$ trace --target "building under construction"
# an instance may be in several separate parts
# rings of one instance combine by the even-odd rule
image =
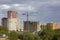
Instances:
[[[37,32],[41,30],[41,26],[40,28],[41,24],[39,22],[33,21],[24,21],[24,32]]]

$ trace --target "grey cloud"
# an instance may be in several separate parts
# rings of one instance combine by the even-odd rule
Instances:
[[[42,5],[39,7],[38,6],[38,10],[40,13],[38,17],[39,17],[39,21],[40,20],[43,22],[49,22],[53,21],[56,22],[60,22],[60,18],[59,20],[60,16],[60,6],[58,2],[56,3],[50,3]]]
[[[52,1],[50,2],[55,1],[60,1],[60,0],[0,0],[1,5],[3,3],[4,4],[8,4],[19,3],[26,3],[35,2],[39,1],[37,2],[45,2]]]
[[[39,14],[35,13],[37,14],[36,18],[37,17],[36,19],[34,17],[30,17],[30,20],[34,20],[38,20],[44,23],[53,21],[58,22],[60,22],[60,7],[59,3],[60,5],[60,0],[17,0],[19,1],[15,0],[9,2],[7,1],[4,2],[0,0],[1,5],[3,3],[7,4],[7,2],[9,6],[11,2],[11,4],[17,3],[20,4],[25,4],[30,5],[36,8],[36,10],[38,13]],[[20,13],[20,16],[19,16],[21,21],[24,20],[26,20],[26,16],[21,15],[22,14],[18,9],[18,13]],[[2,13],[6,12],[8,11],[5,11]],[[16,11],[17,11],[17,10],[16,9]],[[33,13],[33,12],[32,11],[32,13]],[[30,15],[31,15],[31,14],[30,13]],[[25,17],[25,18],[24,19],[24,17]]]

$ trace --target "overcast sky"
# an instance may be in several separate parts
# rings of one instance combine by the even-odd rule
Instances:
[[[29,14],[29,20],[36,21],[40,21],[42,23],[53,22],[51,21],[55,22],[60,23],[60,0],[0,0],[0,19],[2,18],[3,17],[7,17],[7,11],[10,10],[14,10],[18,12],[21,23],[22,25],[23,20],[26,20],[26,16],[22,15],[24,13],[28,12]],[[0,20],[0,24],[1,24],[1,20]]]

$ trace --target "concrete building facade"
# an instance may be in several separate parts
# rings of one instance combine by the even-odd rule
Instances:
[[[46,24],[51,26],[53,30],[58,29],[60,29],[60,24],[54,22],[48,23]]]
[[[8,27],[9,31],[19,31],[20,29],[20,21],[18,17],[18,13],[15,11],[8,11]]]
[[[27,32],[37,32],[41,30],[40,25],[42,25],[38,22],[30,21],[24,21],[24,31]]]
[[[7,27],[7,18],[2,18],[2,25],[5,27]]]

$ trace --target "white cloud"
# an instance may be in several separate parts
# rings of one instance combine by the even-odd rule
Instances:
[[[17,7],[26,5],[24,4],[12,4],[12,6]]]
[[[0,9],[9,9],[10,7],[11,6],[5,5],[0,5]]]
[[[34,11],[35,10],[34,7],[30,6],[21,6],[17,7],[17,10],[26,11]]]
[[[12,4],[12,6],[20,6],[20,4]]]
[[[28,6],[27,9],[30,10],[34,10],[34,7],[30,6]]]
[[[34,7],[30,6],[32,5],[20,4],[15,4],[13,5],[17,10],[26,11],[30,11],[34,10]]]
[[[15,10],[26,11],[32,11],[36,9],[30,5],[24,4],[12,4],[8,5],[6,4],[2,4],[4,5],[0,5],[0,9],[8,9]]]
[[[17,7],[17,10],[21,10],[22,11],[27,9],[24,7]]]

